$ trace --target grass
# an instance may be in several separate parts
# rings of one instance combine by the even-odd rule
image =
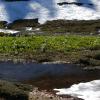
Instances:
[[[91,59],[87,61],[90,63],[88,64],[92,64],[93,61],[98,63],[97,65],[99,64],[98,61],[99,61],[100,49],[100,37],[96,36],[85,36],[67,35],[59,36],[61,35],[53,36],[39,36],[35,35],[37,36],[21,37],[0,37],[0,60],[10,59],[16,61],[16,60],[20,61],[26,61],[30,60],[30,61],[34,60],[38,62],[53,61],[63,61],[75,63],[78,62],[78,63],[82,63],[86,62],[83,60],[87,59]],[[86,57],[90,55],[92,56],[89,58]],[[95,65],[94,63],[93,65]],[[95,53],[96,52],[98,53]]]
[[[70,36],[40,36],[24,37],[0,37],[0,53],[9,53],[13,54],[20,53],[28,53],[32,52],[33,53],[39,51],[39,52],[52,51],[56,51],[54,52],[58,51],[65,52],[77,50],[86,49],[91,49],[96,48],[96,49],[100,47],[100,37],[92,36],[74,36],[68,35]]]

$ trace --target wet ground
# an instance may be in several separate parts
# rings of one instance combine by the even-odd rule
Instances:
[[[8,62],[0,62],[0,79],[8,80],[13,81],[19,81],[19,82],[31,84],[37,86],[35,87],[39,87],[41,89],[51,90],[55,88],[66,88],[72,85],[73,84],[81,82],[85,82],[94,80],[99,79],[100,79],[100,72],[99,68],[97,71],[96,69],[90,70],[84,70],[83,68],[73,64],[45,64],[29,63],[14,63],[10,61]]]

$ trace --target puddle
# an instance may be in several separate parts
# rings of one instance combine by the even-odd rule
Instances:
[[[32,84],[42,89],[48,89],[59,88],[63,88],[71,86],[73,84],[81,82],[85,82],[97,79],[100,79],[100,70],[84,70],[80,67],[72,64],[44,64],[28,63],[24,63],[26,64],[20,63],[14,63],[10,61],[8,62],[0,62],[0,79],[3,79],[13,81],[18,81],[30,84]]]

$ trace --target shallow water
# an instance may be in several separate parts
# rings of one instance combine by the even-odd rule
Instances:
[[[32,84],[41,88],[42,89],[46,89],[59,88],[68,87],[75,83],[91,81],[91,80],[100,79],[100,70],[84,70],[80,67],[72,64],[45,64],[29,63],[14,63],[10,61],[6,62],[0,62],[0,79],[4,79],[7,80],[23,82],[25,83]]]
[[[8,61],[10,62],[0,62],[0,78],[5,79],[17,80],[18,81],[24,80],[28,80],[32,78],[33,79],[34,79],[38,78],[47,74],[53,76],[59,76],[67,74],[69,75],[72,74],[78,74],[80,73],[81,75],[81,69],[78,67],[73,66],[75,65],[65,64],[44,64],[28,63],[15,63]]]

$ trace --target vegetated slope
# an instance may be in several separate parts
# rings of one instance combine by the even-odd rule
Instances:
[[[100,19],[100,0],[34,0],[20,1],[16,1],[10,2],[10,0],[0,0],[0,20],[3,21],[4,21],[4,20],[9,22],[13,21],[17,19],[28,19],[39,18],[39,22],[42,23],[43,23],[48,20],[60,19],[64,19],[73,20],[71,19],[85,20],[96,19]]]

